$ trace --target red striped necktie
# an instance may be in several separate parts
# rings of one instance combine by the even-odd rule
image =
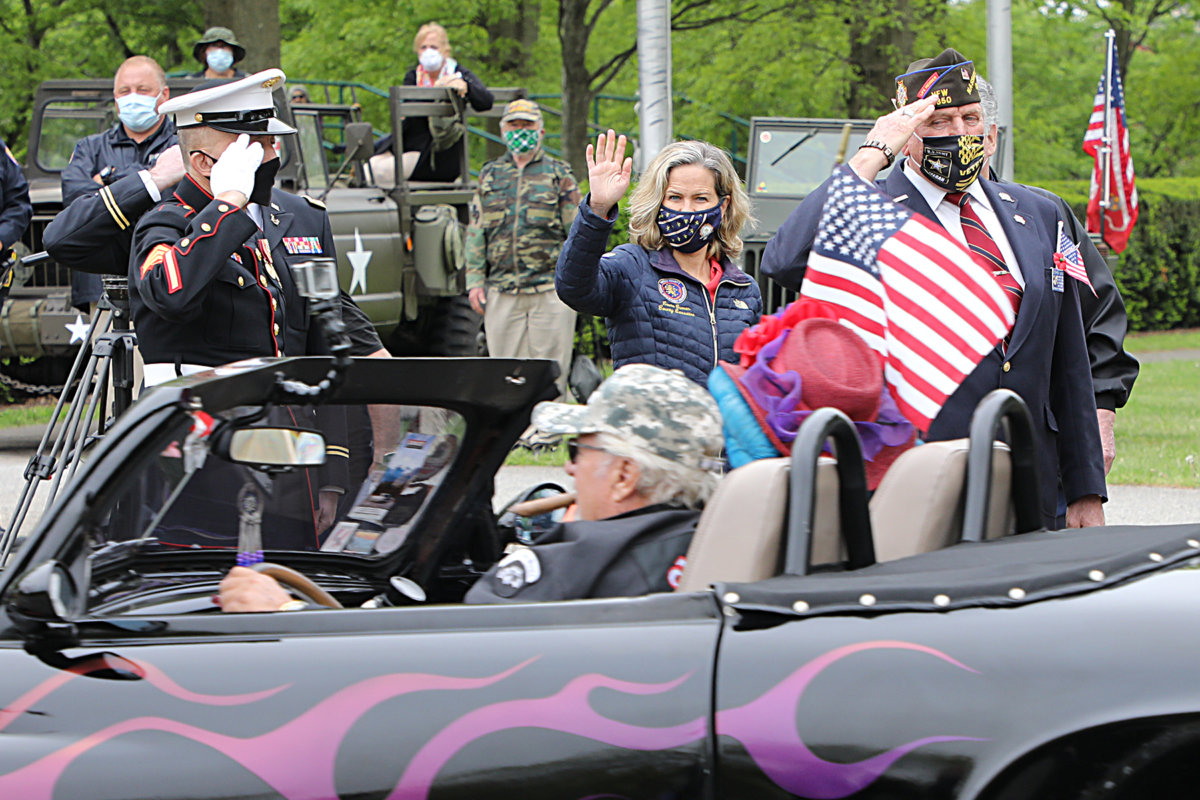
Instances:
[[[967,245],[977,262],[989,270],[1004,290],[1013,308],[1014,316],[1019,312],[1023,290],[1021,286],[1008,269],[1001,250],[971,205],[970,196],[964,192],[955,192],[946,194],[945,199],[959,206],[962,226]]]

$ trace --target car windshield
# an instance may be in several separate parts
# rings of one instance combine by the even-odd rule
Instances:
[[[841,127],[832,127],[827,123],[822,126],[813,125],[758,129],[752,174],[753,185],[749,187],[751,195],[779,195],[804,197],[828,178],[831,171],[838,162],[838,155],[842,150],[843,133]],[[844,158],[848,159],[866,139],[866,131],[853,130],[846,145]]]
[[[219,549],[249,552],[278,550],[344,552],[375,558],[399,550],[455,461],[466,429],[463,417],[456,412],[429,406],[371,405],[324,405],[316,406],[238,407],[215,417],[199,410],[175,418],[143,459],[128,471],[89,533],[97,555],[136,546],[144,551]],[[261,416],[245,426],[254,434],[235,440],[243,445],[218,446],[223,421]],[[324,451],[324,463],[316,466],[264,466],[265,462],[314,462],[304,449]],[[323,440],[299,436],[296,431],[315,431]],[[272,439],[269,429],[286,430]]]
[[[42,114],[40,133],[37,144],[37,163],[45,171],[61,171],[69,162],[75,147],[79,140],[103,130],[114,122],[114,105],[112,97],[101,100],[53,100],[47,103]]]

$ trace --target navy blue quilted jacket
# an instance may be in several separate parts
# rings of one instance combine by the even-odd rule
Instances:
[[[654,252],[629,243],[605,253],[615,217],[606,220],[594,214],[585,198],[558,259],[555,285],[560,299],[578,312],[606,317],[615,368],[628,363],[647,363],[667,369],[678,369],[704,387],[717,359],[738,363],[732,345],[742,330],[758,321],[763,307],[758,285],[728,259],[722,260],[723,274],[713,302],[706,287],[678,266],[669,247]]]

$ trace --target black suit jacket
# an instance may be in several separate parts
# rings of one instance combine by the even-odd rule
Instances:
[[[1018,393],[1029,407],[1038,439],[1042,514],[1045,525],[1054,527],[1060,478],[1068,503],[1090,494],[1106,496],[1103,463],[1088,356],[1086,351],[1076,281],[1063,279],[1063,291],[1055,291],[1050,283],[1060,215],[1054,203],[1018,185],[980,181],[1013,250],[1025,281],[1025,291],[1006,355],[997,349],[988,354],[948,400],[924,437],[930,441],[966,437],[976,404],[991,390],[1005,387]],[[810,194],[788,218],[764,250],[762,272],[790,289],[799,289],[825,201],[828,182]],[[936,215],[899,167],[876,185],[887,194],[939,225]]]

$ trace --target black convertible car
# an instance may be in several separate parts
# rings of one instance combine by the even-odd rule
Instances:
[[[1071,798],[1193,797],[1200,785],[1200,643],[1186,633],[1200,618],[1200,526],[1129,527],[1058,533],[1028,531],[1027,459],[1013,403],[1000,401],[984,442],[910,451],[938,462],[894,467],[898,482],[866,502],[853,441],[834,414],[812,416],[792,461],[762,461],[727,476],[701,522],[679,592],[645,597],[493,606],[463,605],[463,593],[509,544],[491,511],[492,479],[536,402],[553,390],[549,361],[357,359],[329,404],[262,404],[281,380],[316,383],[330,366],[325,358],[241,363],[160,386],[143,397],[102,440],[0,575],[0,799],[171,798],[401,799],[510,798]],[[332,608],[265,614],[223,614],[213,600],[219,579],[235,562],[260,560],[297,591]],[[1001,415],[1008,419],[1011,452],[990,442]],[[838,464],[816,461],[826,433],[834,438]],[[837,502],[817,500],[832,481]]]

